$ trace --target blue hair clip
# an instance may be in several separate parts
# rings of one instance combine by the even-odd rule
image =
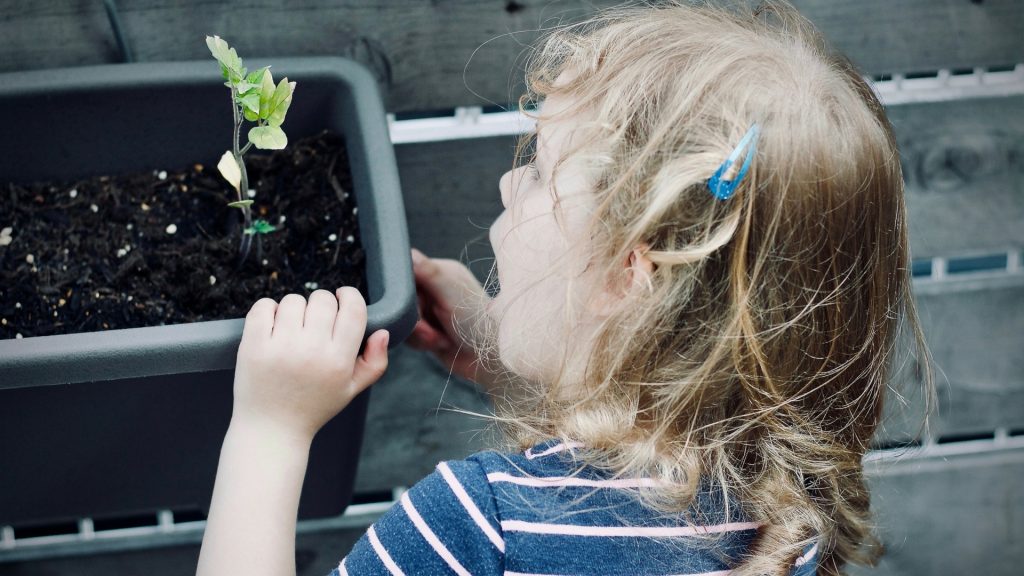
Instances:
[[[713,196],[720,200],[728,200],[733,194],[735,190],[745,175],[755,154],[757,141],[760,131],[759,125],[755,123],[750,128],[730,155],[721,165],[708,181],[707,185]],[[749,143],[749,148],[742,166],[736,176],[731,180],[722,180],[723,176],[737,159]]]

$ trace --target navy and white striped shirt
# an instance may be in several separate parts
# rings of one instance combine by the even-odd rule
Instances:
[[[652,486],[654,479],[611,479],[593,468],[580,466],[571,453],[578,445],[548,441],[517,455],[483,451],[466,459],[440,463],[434,472],[402,495],[400,502],[370,527],[331,576],[374,574],[545,575],[583,575],[640,574],[724,576],[735,565],[756,533],[757,525],[739,517],[725,518],[720,501],[708,493],[699,496],[691,514],[666,516],[642,504],[628,488]],[[816,568],[816,545],[797,561],[792,576],[812,576]]]

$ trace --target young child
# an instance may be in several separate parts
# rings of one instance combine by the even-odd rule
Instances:
[[[533,160],[505,174],[498,184],[505,210],[489,230],[501,291],[492,300],[465,265],[412,252],[422,317],[409,341],[491,392],[509,448],[442,464],[369,529],[334,574],[838,574],[847,563],[871,563],[881,552],[870,530],[867,490],[860,461],[877,426],[902,321],[909,327],[920,358],[927,359],[910,294],[903,183],[895,141],[880,103],[851,62],[830,49],[812,26],[783,1],[744,13],[685,1],[603,11],[588,22],[556,29],[543,39],[528,65],[528,99],[539,103]],[[257,302],[247,317],[236,371],[234,411],[224,445],[199,565],[202,574],[292,574],[297,502],[310,442],[317,430],[387,369],[387,333],[375,332],[356,356],[365,328],[365,303],[355,289],[342,287],[335,296],[325,291]]]

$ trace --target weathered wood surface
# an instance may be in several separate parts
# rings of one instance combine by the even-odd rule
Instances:
[[[1021,535],[1024,530],[1024,495],[1019,480],[1024,474],[1024,450],[1017,448],[984,453],[918,460],[907,458],[900,462],[868,467],[873,506],[886,552],[877,570],[858,569],[851,572],[856,575],[929,576],[956,576],[970,574],[1013,576],[1021,574],[1024,557]]]
[[[912,252],[915,258],[956,255],[961,253],[995,251],[1024,246],[1024,114],[1024,96],[893,106],[887,111],[897,133],[907,188],[907,200]]]
[[[244,57],[327,55],[352,57],[371,67],[386,90],[389,111],[430,110],[466,105],[513,102],[520,91],[520,66],[526,45],[536,39],[538,29],[577,19],[595,9],[618,2],[567,0],[465,0],[368,2],[363,0],[288,2],[284,0],[236,0],[228,2],[144,0],[123,0],[119,3],[125,36],[138,61],[159,61],[209,58],[201,37],[213,33],[228,39]],[[953,1],[938,3],[931,0],[836,2],[832,0],[794,0],[794,4],[838,47],[870,74],[1006,65],[1024,61],[1024,4],[1017,0]],[[117,62],[116,44],[102,2],[0,0],[0,71],[63,67]]]
[[[1000,428],[1013,430],[1024,429],[1024,340],[1024,275],[976,279],[952,279],[917,289],[916,300],[929,348],[934,357],[937,409],[928,422],[927,436],[943,441],[991,433]],[[887,414],[876,442],[882,444],[898,443],[915,438],[923,432],[924,400],[918,380],[909,375],[915,370],[909,361],[893,383],[898,393],[889,394],[886,408]]]
[[[1024,429],[1024,307],[1024,276],[1017,276],[1014,282],[993,282],[987,287],[980,285],[968,290],[959,289],[953,281],[948,291],[932,294],[918,294],[917,299],[925,332],[938,369],[936,375],[939,409],[935,432],[939,438],[986,432],[999,428]]]

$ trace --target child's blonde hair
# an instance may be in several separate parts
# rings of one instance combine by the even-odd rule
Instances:
[[[909,327],[929,387],[928,357],[912,301],[902,173],[892,129],[876,96],[853,64],[830,48],[815,28],[785,1],[764,2],[757,9],[736,10],[679,1],[608,9],[581,23],[560,27],[546,35],[530,58],[523,107],[553,94],[566,94],[597,117],[585,127],[593,133],[578,150],[595,168],[593,225],[588,229],[591,268],[615,287],[624,273],[623,261],[635,246],[647,244],[654,269],[644,290],[634,290],[601,325],[592,348],[580,352],[567,345],[561,375],[524,400],[508,405],[502,419],[513,441],[523,448],[550,437],[584,441],[587,461],[622,475],[655,475],[681,487],[653,495],[653,504],[671,511],[689,506],[700,482],[712,482],[752,520],[765,523],[738,574],[786,573],[809,540],[819,540],[822,572],[837,574],[846,562],[872,563],[881,550],[869,526],[869,498],[860,461],[878,424],[901,325]],[[731,200],[719,201],[707,190],[707,181],[755,122],[762,128],[752,165]],[[573,353],[588,354],[582,376],[565,370]],[[572,399],[556,392],[570,386],[583,392]],[[569,83],[555,83],[565,70],[574,72]]]

